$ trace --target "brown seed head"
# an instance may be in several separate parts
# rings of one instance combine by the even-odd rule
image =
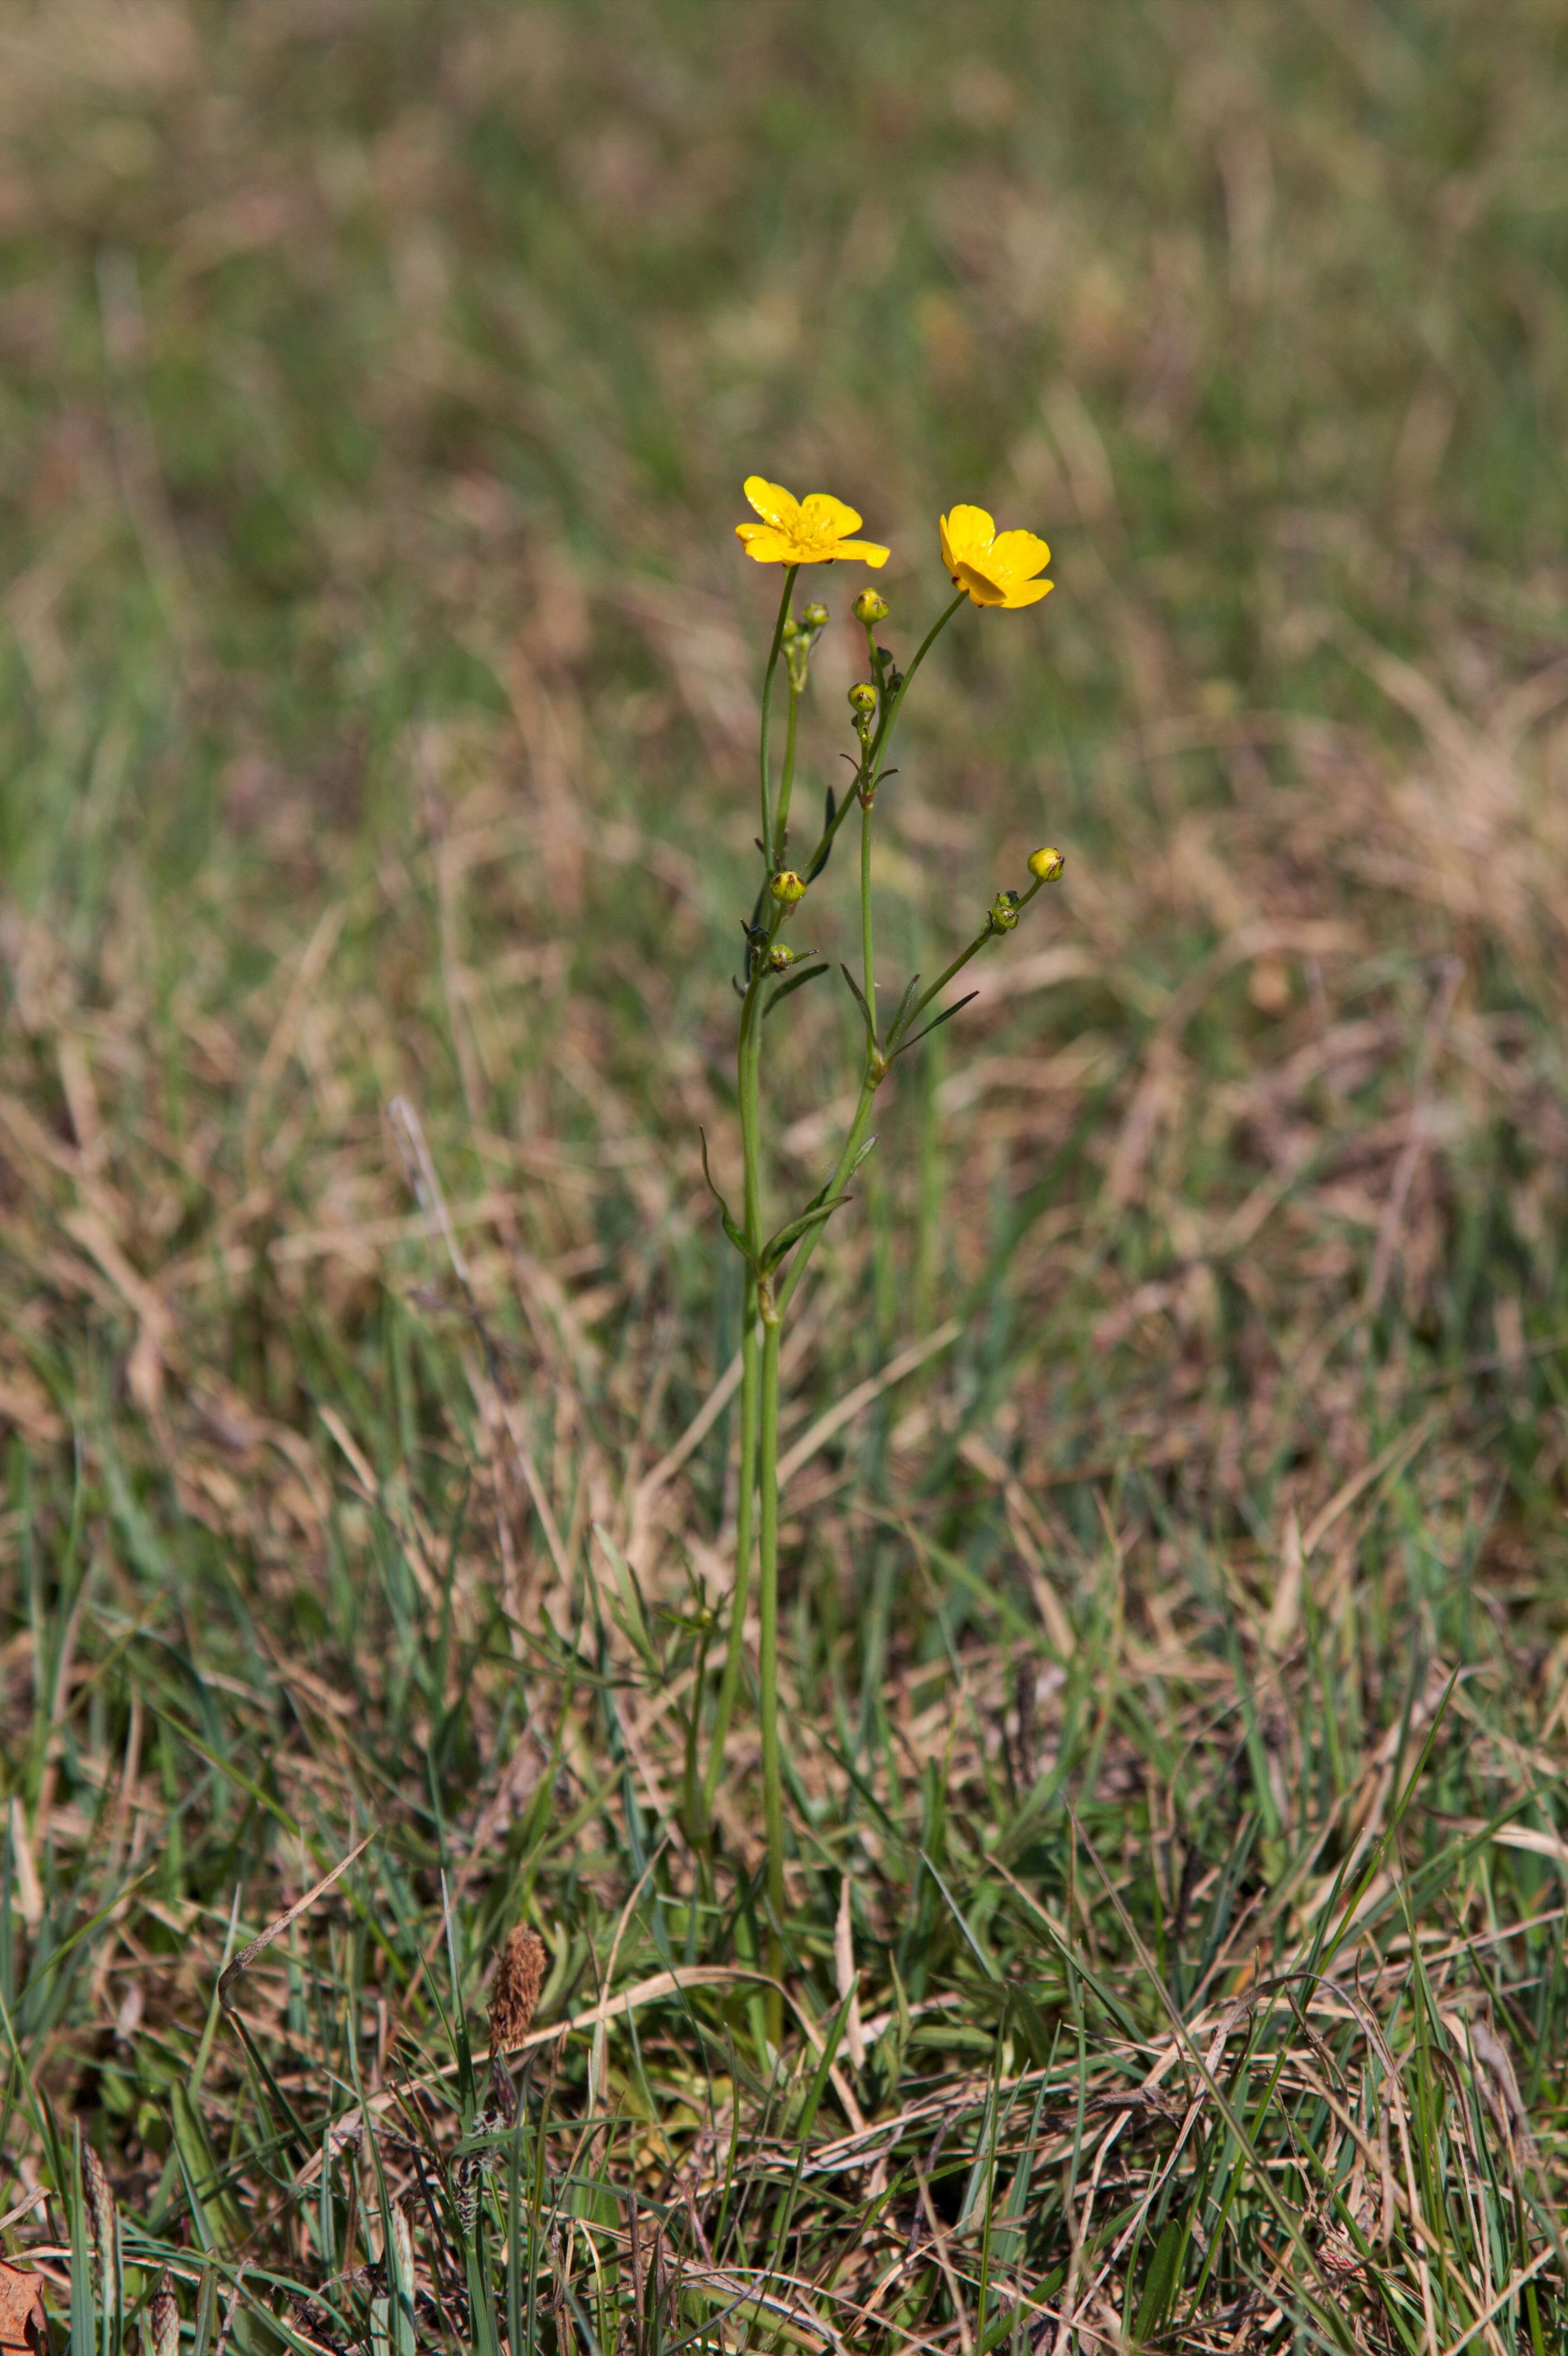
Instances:
[[[116,2296],[117,2268],[118,2218],[113,2193],[99,2156],[84,2139],[80,2147],[83,2195],[91,2231],[100,2297],[105,2306]]]
[[[528,1925],[519,1925],[509,1934],[502,1949],[492,1992],[489,2012],[491,2051],[513,2049],[526,2037],[533,2020],[546,1973],[549,1954],[539,1934]]]
[[[149,2308],[144,2338],[148,2356],[179,2356],[180,2318],[171,2273],[165,2268],[161,2274]]]

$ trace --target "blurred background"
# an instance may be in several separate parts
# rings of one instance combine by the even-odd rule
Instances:
[[[906,655],[944,596],[934,520],[960,498],[1050,539],[1056,593],[1028,615],[964,614],[928,670],[886,802],[876,880],[888,970],[941,961],[1039,841],[1067,851],[1066,878],[985,968],[982,1000],[898,1078],[861,1203],[831,1234],[789,1364],[791,1434],[951,1318],[957,1335],[810,1453],[791,1490],[787,1570],[805,1724],[909,1662],[1020,1639],[1201,1687],[1221,1624],[1286,1658],[1308,1596],[1354,1753],[1443,1657],[1539,1729],[1564,1671],[1568,1113],[1567,20],[1555,0],[1127,0],[1127,5],[484,0],[13,0],[0,25],[0,1413],[11,1434],[0,1578],[19,1638],[97,1565],[63,1680],[8,1688],[34,1835],[59,1860],[88,1852],[91,1759],[119,1756],[131,1623],[172,1631],[147,1676],[290,1692],[304,1726],[326,1678],[384,1746],[385,1806],[425,1823],[398,1762],[432,1711],[427,1560],[449,1563],[474,1641],[561,1610],[596,1520],[619,1532],[655,1596],[727,1580],[728,1415],[651,1491],[640,1484],[705,1401],[731,1353],[739,1289],[700,1181],[699,1125],[732,1175],[730,981],[751,873],[753,694],[777,581],[738,552],[745,474],[833,490],[890,543],[888,643]],[[778,1023],[779,1189],[816,1184],[853,1067],[853,1010],[822,984]],[[803,794],[838,776],[856,575],[829,575]],[[498,1354],[487,1371],[387,1117],[394,1097],[414,1107]],[[336,1806],[268,1729],[235,1698],[222,1737],[312,1823]],[[219,1790],[176,1869],[203,1904],[233,1886],[238,1797]],[[434,1747],[470,1794],[507,1747],[480,1681]],[[835,868],[812,897],[816,946],[847,938],[850,885]],[[1072,1711],[1051,1686],[1028,1699],[1029,1742]],[[525,1437],[551,1535],[501,1430]]]
[[[7,13],[0,101],[3,912],[10,1084],[48,1141],[9,1133],[25,1311],[3,1347],[17,1428],[41,1438],[89,1328],[159,1330],[293,1422],[304,1414],[289,1317],[331,1300],[335,1339],[373,1311],[364,1260],[288,1258],[285,1230],[341,1229],[411,1208],[382,1111],[408,1091],[468,1197],[499,1189],[541,1249],[581,1253],[592,1331],[613,1358],[655,1296],[687,1309],[724,1277],[693,1153],[703,1119],[727,1156],[728,987],[749,837],[753,685],[775,582],[736,552],[743,474],[835,489],[893,545],[889,634],[906,652],[941,597],[934,517],[957,498],[1046,533],[1059,588],[1039,615],[966,616],[929,682],[890,803],[880,873],[891,954],[930,966],[1040,839],[1066,847],[1070,878],[988,977],[1007,996],[950,1033],[894,1113],[975,1198],[956,1232],[905,1220],[925,1311],[1061,1151],[1047,1225],[1092,1189],[1090,1307],[1164,1380],[1186,1321],[1276,1367],[1278,1332],[1376,1296],[1439,1353],[1509,1350],[1559,1282],[1564,941],[1563,659],[1568,175],[1560,133],[1566,31],[1553,5],[970,6],[606,5],[52,4]],[[780,1075],[805,1115],[847,1040],[842,1009],[805,1000]],[[813,779],[835,776],[856,637],[841,608],[817,663]],[[101,1218],[124,1270],[73,1245],[74,1288],[48,1236],[60,1215]],[[217,1272],[272,1250],[272,1277],[242,1309]],[[1067,1278],[1059,1237],[1032,1273],[1053,1298]],[[557,1148],[601,1173],[557,1184]]]
[[[4,934],[11,1304],[2,1399],[26,1443],[59,1443],[85,1397],[153,1415],[189,1479],[208,1394],[302,1433],[320,1398],[379,1368],[427,1250],[386,1225],[413,1211],[383,1110],[400,1090],[419,1107],[497,1297],[557,1259],[550,1319],[515,1346],[549,1358],[560,1313],[590,1374],[605,1483],[708,1392],[735,1302],[694,1159],[699,1120],[730,1167],[728,984],[750,844],[752,690],[775,581],[736,553],[745,471],[850,498],[896,552],[884,578],[904,651],[942,599],[933,516],[964,498],[1051,537],[1058,592],[1028,617],[966,614],[933,668],[889,806],[878,873],[890,958],[931,966],[1041,838],[1068,848],[1069,875],[891,1108],[877,1217],[837,1253],[838,1332],[805,1355],[838,1384],[956,1302],[974,1314],[949,1439],[1033,1447],[1049,1468],[1172,1448],[1238,1535],[1278,1526],[1278,1482],[1328,1484],[1371,1449],[1365,1381],[1492,1357],[1527,1374],[1561,1462],[1559,1375],[1527,1348],[1561,1321],[1565,949],[1563,406],[1568,401],[1563,18],[1549,4],[1083,8],[750,5],[114,5],[9,8],[1,91]],[[786,1183],[822,1160],[824,1075],[851,1069],[844,1012],[821,991],[778,1048]],[[809,782],[836,776],[856,634],[839,612],[817,663]],[[720,1424],[703,1515],[723,1515]],[[645,1412],[648,1352],[669,1395]],[[819,946],[844,921],[819,890]]]

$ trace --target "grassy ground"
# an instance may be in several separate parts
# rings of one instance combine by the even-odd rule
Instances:
[[[77,2356],[329,2344],[795,2349],[1555,2349],[1565,2342],[1568,1482],[1568,752],[1564,24],[1543,0],[1193,7],[582,0],[554,10],[388,0],[43,0],[1,24],[0,1236],[0,2214]],[[1067,848],[1068,877],[896,1091],[864,1195],[821,1250],[787,1361],[788,2006],[782,2053],[765,2039],[755,1737],[738,1720],[712,1837],[694,1838],[683,1794],[709,1718],[733,1512],[735,1276],[700,1180],[699,1126],[733,1176],[730,972],[751,833],[750,714],[770,588],[735,552],[741,475],[845,496],[894,544],[891,643],[906,651],[942,593],[933,517],[955,498],[1048,532],[1059,588],[1041,610],[955,627],[902,756],[877,881],[886,956],[931,969],[1041,839]],[[778,1050],[782,1181],[815,1183],[852,1069],[851,1010],[805,992]],[[833,776],[853,652],[836,582],[812,723],[811,776]],[[543,1993],[503,1992],[501,2080],[485,2064],[486,1976],[517,1925],[543,1936]],[[346,1871],[240,1968],[250,1944],[365,1841]]]

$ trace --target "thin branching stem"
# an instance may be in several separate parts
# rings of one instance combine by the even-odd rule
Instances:
[[[871,891],[871,838],[872,805],[869,798],[861,798],[860,869],[862,985],[871,1022],[876,1023],[873,926]]]
[[[869,766],[874,791],[880,774],[877,765],[882,754],[889,746],[902,702],[914,678],[931,648],[966,599],[969,592],[962,589],[936,619],[919,646],[891,701],[880,716],[872,745]]]
[[[869,749],[863,753],[851,790],[837,807],[833,818],[824,829],[801,873],[811,873],[832,844],[847,815],[854,794],[866,789],[873,795],[885,772],[880,764],[891,745],[891,735],[901,703],[915,673],[932,646],[967,596],[965,591],[944,610],[923,640],[896,693],[882,712]]]
[[[772,841],[771,784],[769,763],[769,726],[772,689],[781,650],[784,623],[789,614],[792,595],[798,567],[793,565],[786,568],[781,599],[763,683],[759,731],[759,756],[761,822],[761,841],[764,847]]]
[[[767,1289],[763,1299],[760,1427],[759,1660],[760,1726],[764,1796],[770,1973],[776,1983],[782,1976],[783,1954],[780,1932],[784,1910],[784,1834],[778,1725],[778,1440],[779,1369],[782,1320]],[[782,2037],[782,2002],[777,1987],[768,1990],[767,2007],[770,2038],[776,2048]]]
[[[755,1524],[754,1513],[757,1468],[760,1350],[754,1274],[749,1267],[745,1274],[741,1348],[740,1455],[734,1564],[727,1644],[702,1789],[702,1818],[705,1825],[710,1821],[741,1676]]]
[[[798,707],[805,682],[791,670],[784,756],[780,784],[772,862],[774,870],[782,869],[784,863],[789,815],[795,766]]]
[[[1001,928],[988,918],[987,923],[966,947],[954,958],[938,977],[907,1009],[896,1026],[898,1039],[910,1033],[920,1015],[939,995],[989,939],[998,937]],[[1018,899],[1016,913],[1020,916],[1043,886],[1043,879],[1039,879]],[[890,1051],[897,1044],[897,1038],[889,1038]]]

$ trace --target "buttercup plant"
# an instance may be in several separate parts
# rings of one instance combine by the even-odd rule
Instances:
[[[878,1023],[871,884],[871,839],[877,798],[903,701],[931,648],[964,604],[1014,610],[1041,600],[1054,584],[1039,577],[1051,556],[1047,543],[1024,530],[998,532],[988,512],[956,505],[939,522],[940,552],[956,590],[903,669],[875,635],[891,609],[876,589],[862,588],[851,608],[865,635],[869,676],[848,690],[849,719],[857,744],[853,782],[841,801],[829,786],[821,827],[808,858],[786,865],[796,758],[798,709],[816,640],[830,617],[820,602],[792,610],[800,568],[848,559],[881,568],[890,550],[855,537],[862,520],[856,511],[824,492],[797,500],[782,487],[752,476],[743,489],[761,522],[741,522],[736,532],[752,561],[786,567],[762,688],[759,731],[761,883],[744,932],[737,1049],[737,1087],[744,1182],[740,1219],[718,1198],[726,1233],[745,1264],[741,1395],[741,1457],[735,1569],[726,1653],[700,1802],[705,1818],[712,1806],[741,1680],[753,1545],[758,1558],[758,1671],[772,1976],[780,1977],[784,1898],[784,1851],[777,1702],[779,1368],[784,1321],[826,1223],[848,1199],[848,1183],[875,1142],[869,1127],[877,1094],[895,1062],[969,1002],[967,996],[923,1018],[988,940],[1012,931],[1036,894],[1062,873],[1062,852],[1048,846],[1031,854],[1028,889],[998,891],[974,937],[926,989],[912,976],[886,1025]],[[763,1216],[763,1049],[765,1021],[786,997],[827,970],[827,961],[786,945],[779,937],[821,876],[852,805],[859,809],[860,978],[842,969],[863,1020],[864,1058],[858,1100],[831,1175],[804,1206],[769,1232]],[[781,659],[789,693],[783,758],[775,788],[770,748],[770,713]],[[776,2039],[779,2013],[775,1997],[770,2020]]]

